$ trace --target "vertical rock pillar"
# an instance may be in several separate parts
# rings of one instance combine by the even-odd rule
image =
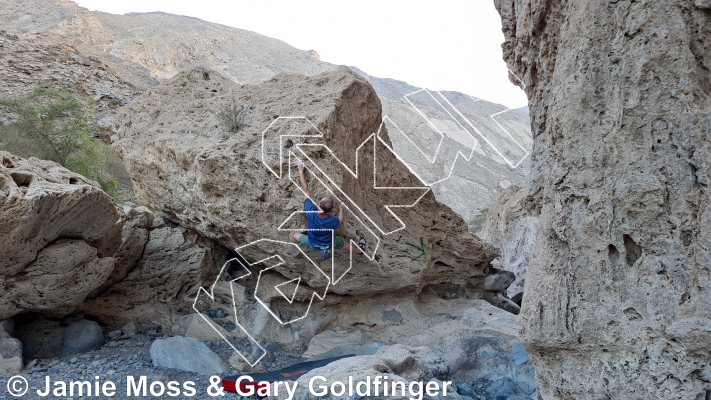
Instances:
[[[519,324],[522,340],[536,367],[540,395],[545,399],[710,399],[711,395],[711,209],[709,202],[711,167],[711,2],[702,0],[624,1],[494,0],[501,15],[505,37],[504,56],[510,69],[525,82],[530,104],[534,142],[532,181],[528,196],[528,212],[539,217],[536,245],[528,274]]]

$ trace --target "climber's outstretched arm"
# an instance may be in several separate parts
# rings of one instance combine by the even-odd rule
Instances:
[[[304,198],[311,198],[307,182],[306,181],[304,174],[304,166],[303,162],[300,162],[298,166],[299,172],[300,181],[304,194]]]

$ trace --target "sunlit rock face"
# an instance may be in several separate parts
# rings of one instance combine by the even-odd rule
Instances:
[[[320,288],[329,283],[319,271],[326,271],[331,284],[328,290],[339,294],[359,294],[400,292],[419,293],[426,285],[447,282],[466,287],[482,281],[487,259],[482,242],[468,231],[465,221],[447,206],[439,202],[389,149],[388,131],[382,127],[381,104],[372,86],[361,76],[344,67],[313,77],[295,74],[281,74],[268,81],[253,85],[239,85],[220,73],[202,68],[181,73],[129,103],[115,119],[113,145],[129,170],[139,202],[166,215],[172,220],[230,248],[249,245],[242,253],[256,262],[267,254],[281,254],[284,264],[275,268],[290,279],[301,277],[313,288]],[[318,252],[306,250],[320,265],[312,266],[294,244],[293,232],[307,228],[303,214],[304,204],[293,153],[306,161],[306,176],[316,202],[323,196],[332,196],[336,206],[344,203],[346,220],[335,233],[348,241],[366,239],[369,256],[357,255],[351,260],[343,251],[335,251],[333,259],[322,261]],[[236,132],[230,132],[217,113],[230,104],[246,107],[244,120]],[[262,239],[287,243],[279,245]]]

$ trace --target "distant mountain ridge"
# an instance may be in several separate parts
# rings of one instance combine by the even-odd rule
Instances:
[[[199,19],[160,12],[119,15],[89,11],[68,0],[31,0],[20,2],[0,0],[0,23],[5,30],[26,40],[39,41],[43,44],[70,45],[84,55],[109,66],[120,79],[143,91],[174,75],[179,71],[201,66],[216,70],[238,83],[251,84],[267,80],[281,72],[313,75],[333,70],[338,66],[320,60],[317,52],[299,50],[282,41],[248,31],[208,22]],[[397,80],[373,77],[353,67],[355,71],[367,78],[381,98],[393,149],[410,168],[427,183],[440,181],[431,185],[437,197],[463,216],[472,230],[476,231],[501,187],[526,180],[530,166],[525,156],[531,149],[530,124],[526,110],[508,110],[503,106],[481,100],[456,92],[431,93]],[[405,97],[414,93],[421,110],[416,110]],[[445,105],[444,97],[459,101],[457,107]],[[458,153],[472,155],[469,159],[457,157]],[[517,164],[508,160],[523,160]],[[490,117],[499,113],[496,120]]]

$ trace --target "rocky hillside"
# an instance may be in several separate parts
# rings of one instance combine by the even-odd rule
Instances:
[[[40,32],[52,32],[45,36],[55,45],[67,45],[110,66],[120,78],[143,91],[155,84],[156,80],[166,80],[181,71],[197,67],[206,67],[220,72],[235,82],[252,84],[267,80],[281,72],[303,74],[309,76],[336,69],[335,65],[320,61],[316,52],[298,50],[281,41],[247,31],[206,22],[193,18],[160,13],[117,15],[88,11],[67,0],[34,0],[19,2],[0,0],[0,25],[10,33],[23,37]],[[431,186],[437,197],[465,218],[472,231],[478,231],[501,185],[508,186],[509,182],[523,183],[528,175],[531,146],[530,125],[525,111],[513,110],[459,93],[449,91],[446,96],[452,105],[443,108],[425,92],[412,96],[412,106],[405,97],[422,89],[395,80],[374,78],[358,71],[368,78],[381,99],[394,150],[425,183]]]
[[[99,119],[112,116],[115,110],[143,91],[125,80],[107,64],[92,56],[81,53],[75,48],[65,44],[56,44],[56,38],[47,32],[19,37],[0,30],[0,68],[3,78],[0,82],[0,95],[10,97],[26,96],[39,86],[51,86],[59,90],[64,90],[90,97],[97,103]],[[0,123],[7,122],[11,117],[8,112],[0,116]]]
[[[530,397],[536,393],[533,368],[511,329],[514,315],[493,309],[480,299],[507,287],[485,287],[484,269],[490,258],[480,240],[470,233],[463,219],[433,197],[389,150],[390,142],[387,129],[379,129],[383,114],[375,90],[364,78],[344,67],[312,77],[296,74],[280,74],[261,84],[239,85],[216,72],[202,68],[182,72],[132,101],[116,116],[112,141],[133,179],[138,200],[184,226],[237,252],[253,275],[229,278],[218,276],[211,296],[198,297],[197,303],[207,311],[219,309],[239,321],[249,338],[233,326],[227,334],[246,358],[232,353],[229,363],[238,370],[245,370],[262,355],[259,344],[271,343],[291,352],[306,347],[305,357],[324,357],[352,352],[378,352],[372,357],[334,363],[324,371],[330,379],[340,379],[347,370],[351,376],[377,375],[377,365],[388,364],[395,375],[407,377],[456,377],[461,395]],[[346,207],[346,220],[335,233],[349,241],[364,237],[367,242],[366,253],[351,256],[336,250],[330,260],[321,260],[317,251],[299,249],[291,235],[304,229],[302,192],[295,180],[295,156],[304,160],[313,199],[328,195]],[[242,125],[232,133],[213,111],[235,103],[249,105]],[[109,314],[122,303],[89,303]],[[298,108],[308,120],[278,118],[293,113]],[[394,362],[390,351],[398,351],[404,362]],[[125,284],[119,292],[105,295],[109,300],[131,287]],[[276,289],[289,285],[293,298]],[[410,243],[421,244],[421,255]]]
[[[320,62],[317,54],[296,49],[281,41],[252,32],[203,21],[193,18],[163,13],[138,13],[119,15],[89,11],[68,0],[34,0],[23,2],[5,1],[0,2],[0,20],[4,29],[20,36],[45,31],[66,35],[69,40],[82,43],[92,47],[98,55],[103,53],[102,58],[114,57],[144,68],[155,78],[161,80],[170,78],[180,71],[202,66],[217,70],[239,83],[257,83],[268,79],[280,72],[300,73],[310,75],[334,69],[332,65]]]
[[[535,133],[531,185],[523,203],[527,215],[538,219],[519,322],[524,343],[534,359],[542,399],[610,398],[639,399],[707,399],[711,396],[709,358],[711,343],[711,205],[708,187],[711,183],[711,40],[711,2],[702,0],[583,2],[560,1],[496,0],[506,38],[504,53],[509,67],[525,81]]]
[[[374,77],[354,68],[360,74],[366,77],[378,94],[383,104],[384,123],[389,132],[395,151],[412,170],[430,186],[439,200],[451,207],[465,219],[473,232],[478,232],[489,207],[500,192],[514,182],[522,183],[526,181],[530,168],[530,151],[532,143],[528,113],[522,109],[515,110],[456,92],[427,92],[401,81]]]

